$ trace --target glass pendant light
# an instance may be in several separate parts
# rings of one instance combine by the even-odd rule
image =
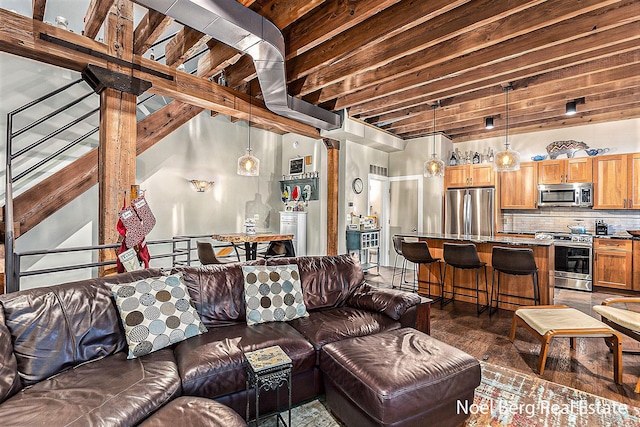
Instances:
[[[249,103],[250,103],[248,127],[248,142],[247,153],[238,159],[237,170],[237,175],[248,176],[259,176],[259,159],[251,154],[251,96],[250,94]]]
[[[520,155],[517,151],[511,150],[508,138],[509,122],[509,103],[508,99],[509,91],[513,89],[510,85],[502,89],[505,91],[506,116],[505,137],[505,150],[498,152],[495,156],[494,165],[494,169],[499,172],[503,172],[516,171],[520,169]]]
[[[424,177],[440,177],[444,176],[444,170],[445,166],[444,162],[438,156],[436,152],[436,110],[439,106],[439,102],[438,102],[430,107],[433,109],[433,143],[432,154],[430,159],[424,163]]]

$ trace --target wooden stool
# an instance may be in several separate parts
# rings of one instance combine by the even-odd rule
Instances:
[[[596,319],[582,312],[564,305],[548,305],[544,306],[528,306],[519,308],[515,311],[509,341],[514,342],[517,325],[522,325],[534,335],[541,343],[541,348],[538,363],[538,370],[540,375],[544,373],[549,343],[554,337],[569,337],[571,348],[575,349],[575,337],[605,338],[613,352],[614,360],[614,380],[616,384],[622,384],[622,353],[621,338],[618,332]]]

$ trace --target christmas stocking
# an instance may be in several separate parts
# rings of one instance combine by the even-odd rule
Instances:
[[[142,230],[144,235],[148,234],[156,224],[156,220],[147,203],[144,197],[138,197],[137,199],[133,200],[132,204],[139,218],[142,222]]]
[[[138,258],[143,264],[145,269],[149,268],[150,255],[148,249],[148,247],[145,240],[143,239],[139,246],[138,255],[137,253]]]
[[[123,224],[126,229],[125,242],[127,248],[130,248],[140,243],[144,239],[143,227],[142,223],[131,206],[120,211],[118,215]]]

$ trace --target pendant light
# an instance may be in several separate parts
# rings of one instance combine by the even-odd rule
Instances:
[[[439,101],[430,107],[433,109],[433,143],[432,154],[430,159],[424,163],[424,177],[440,177],[444,176],[444,170],[445,166],[444,161],[438,158],[436,151],[436,110],[439,105]]]
[[[509,91],[513,89],[510,85],[503,88],[505,92],[506,115],[505,136],[505,149],[496,154],[495,159],[494,169],[499,172],[503,172],[516,171],[520,169],[520,155],[517,151],[511,150],[508,138],[509,122]]]
[[[247,153],[238,159],[237,170],[237,175],[248,176],[259,176],[259,160],[251,154],[251,98],[252,98],[250,93],[249,102],[249,110],[248,133],[248,142]]]

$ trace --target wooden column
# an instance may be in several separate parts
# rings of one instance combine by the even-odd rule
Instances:
[[[327,156],[327,255],[337,255],[338,251],[338,197],[339,193],[338,189],[339,179],[339,156],[340,142],[332,139],[324,138],[323,141],[328,151]]]
[[[136,96],[108,88],[100,93],[100,139],[98,163],[99,203],[99,244],[112,244],[118,242],[119,235],[116,228],[118,213],[121,209],[125,193],[136,180]],[[133,56],[133,4],[127,0],[116,0],[108,15],[104,24],[105,38],[109,54],[131,62]],[[114,260],[117,253],[112,250],[100,251],[99,261]],[[108,68],[114,71],[130,74],[132,70],[109,64]],[[102,269],[101,275],[109,273],[115,269]]]

